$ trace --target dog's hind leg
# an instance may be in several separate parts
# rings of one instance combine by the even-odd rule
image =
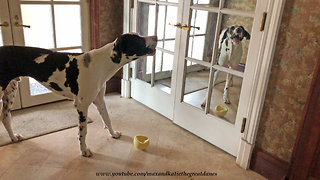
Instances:
[[[102,118],[103,124],[104,124],[104,128],[107,128],[110,134],[113,138],[119,138],[121,135],[121,133],[117,131],[114,131],[111,124],[111,121],[108,114],[106,106],[104,99],[105,90],[106,88],[104,84],[104,87],[101,89],[93,103],[94,103],[98,110]]]
[[[24,140],[22,136],[18,134],[14,134],[11,125],[11,110],[14,100],[18,86],[18,84],[17,80],[19,81],[21,79],[16,79],[11,81],[10,82],[4,91],[2,99],[3,103],[1,118],[0,118],[2,121],[12,141],[12,142],[16,142]]]
[[[86,140],[87,130],[87,117],[88,107],[89,105],[80,104],[77,100],[74,104],[76,108],[79,115],[79,125],[78,123],[79,130],[78,137],[80,145],[80,149],[82,156],[87,157],[91,157],[92,155],[92,154],[90,150],[87,146],[85,140]]]

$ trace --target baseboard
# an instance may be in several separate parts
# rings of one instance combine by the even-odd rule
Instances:
[[[119,92],[120,94],[121,90],[121,78],[119,77],[115,77],[117,76],[113,77],[108,81],[106,83],[106,93],[117,92]]]
[[[250,168],[251,169],[256,172],[270,180],[279,180],[284,179],[287,174],[289,167],[289,163],[273,156],[270,154],[258,148],[254,148],[251,159]]]

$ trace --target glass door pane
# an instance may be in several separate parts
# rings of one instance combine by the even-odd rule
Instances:
[[[139,9],[138,10],[138,33],[144,36],[148,36],[152,35],[157,34],[158,38],[157,51],[155,57],[149,57],[143,58],[137,61],[137,78],[143,81],[149,83],[153,87],[155,87],[167,93],[171,94],[171,86],[173,66],[174,60],[174,56],[176,36],[176,27],[169,24],[177,24],[178,7],[164,4],[155,4],[140,2],[138,4]]]
[[[38,0],[34,1],[22,0],[15,0],[9,3],[14,16],[14,21],[19,24],[28,25],[30,28],[16,25],[14,29],[16,36],[15,42],[20,45],[49,49],[54,51],[73,52],[80,52],[87,51],[87,45],[82,43],[89,43],[82,38],[85,37],[87,32],[83,32],[84,28],[89,23],[82,23],[87,14],[80,14],[83,12],[87,12],[80,9],[85,8],[85,4],[77,0],[60,2],[49,0]],[[25,107],[57,100],[64,98],[54,94],[35,80],[31,78],[23,78],[21,85],[22,92],[21,93],[22,105]]]
[[[137,4],[134,11],[136,21],[133,25],[133,30],[143,36],[148,36],[157,35],[158,39],[155,56],[151,56],[140,59],[132,63],[134,69],[131,81],[131,96],[138,101],[155,110],[170,119],[173,119],[174,101],[174,96],[176,77],[176,69],[178,53],[176,49],[180,36],[180,29],[175,25],[182,21],[182,7],[183,1],[175,0],[162,0],[164,1],[156,0],[136,0]]]
[[[29,4],[21,4],[21,8],[22,22],[25,25],[30,25],[31,28],[23,28],[25,46],[39,47],[48,49],[52,49],[55,47],[54,44],[54,36],[52,19],[52,12],[51,5]]]

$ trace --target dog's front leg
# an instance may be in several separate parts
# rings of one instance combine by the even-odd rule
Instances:
[[[75,101],[75,106],[79,115],[79,134],[78,132],[79,137],[80,149],[82,156],[87,157],[91,157],[92,155],[91,151],[90,150],[87,146],[85,140],[86,140],[87,130],[87,117],[88,107],[89,106],[80,104]]]
[[[111,124],[111,121],[108,114],[104,98],[105,90],[106,90],[106,86],[104,85],[98,94],[96,98],[93,103],[94,103],[98,110],[102,118],[102,121],[104,125],[104,128],[107,128],[110,134],[113,138],[119,138],[121,135],[121,133],[117,131],[114,131]]]
[[[224,90],[223,99],[226,104],[230,104],[229,95],[229,90],[230,84],[232,77],[232,75],[228,73],[227,75],[226,82]]]
[[[214,74],[212,84],[213,88],[216,84],[216,80],[218,75],[220,71],[218,70],[214,70]],[[206,95],[201,105],[202,108],[204,108],[206,104],[206,96],[207,98],[208,94],[209,90],[208,92],[209,88],[208,86],[207,92],[207,96]]]

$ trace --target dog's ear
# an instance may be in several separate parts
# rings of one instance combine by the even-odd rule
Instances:
[[[251,37],[249,33],[247,32],[243,26],[239,26],[243,29],[243,34],[246,39],[249,40],[250,40]]]
[[[224,33],[222,39],[221,38],[222,41],[228,37],[228,33],[230,33],[230,28],[228,28],[224,30]],[[223,31],[222,30],[222,32],[223,32]],[[221,36],[220,35],[220,37],[221,37]],[[222,42],[221,41],[221,43],[222,43]]]
[[[122,54],[122,38],[121,37],[117,38],[114,42],[114,46],[112,51],[111,52],[111,53],[110,57],[113,62],[119,64],[121,60]]]

